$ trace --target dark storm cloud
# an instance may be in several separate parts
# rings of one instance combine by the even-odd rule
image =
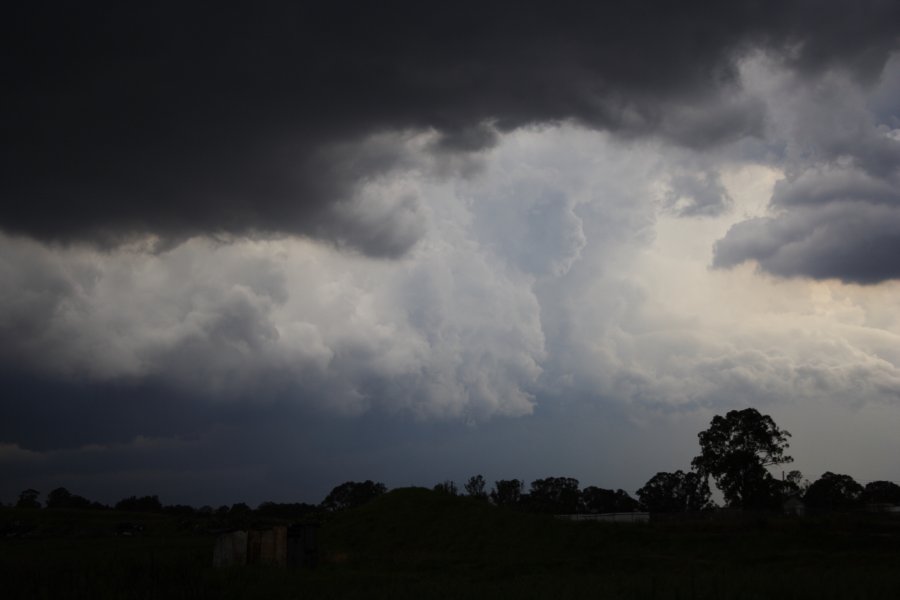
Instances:
[[[247,7],[155,3],[148,5],[27,4],[5,14],[3,125],[0,227],[46,240],[86,239],[113,244],[132,234],[151,232],[171,242],[194,234],[233,235],[303,234],[330,240],[376,255],[399,255],[417,241],[421,229],[407,217],[415,197],[396,210],[374,214],[346,208],[365,183],[394,167],[398,158],[387,151],[375,157],[360,152],[357,141],[384,131],[436,131],[435,153],[473,152],[492,144],[497,133],[530,123],[569,120],[628,136],[657,135],[696,149],[758,132],[763,120],[759,104],[739,94],[734,60],[754,47],[773,51],[791,68],[812,74],[840,62],[866,81],[876,76],[895,41],[900,6],[890,1],[855,2],[711,2],[547,3],[542,6],[471,3],[289,3]]]
[[[762,270],[781,277],[809,277],[817,279],[833,278],[852,283],[871,284],[900,277],[900,212],[891,208],[863,203],[840,203],[822,207],[810,207],[793,210],[775,218],[758,218],[742,222],[731,228],[725,238],[716,243],[714,266],[727,268],[748,260],[755,260]]]
[[[883,96],[895,90],[900,68],[894,56],[876,86],[870,90],[862,88],[841,73],[825,74],[812,86],[793,83],[773,95],[769,103],[789,106],[775,119],[780,130],[772,135],[787,148],[782,166],[786,176],[775,185],[770,202],[771,216],[749,220],[734,226],[715,246],[714,267],[729,267],[749,260],[756,261],[761,270],[783,277],[836,278],[845,282],[873,284],[900,277],[896,256],[900,246],[900,131],[891,128],[898,116],[896,104],[889,110]]]

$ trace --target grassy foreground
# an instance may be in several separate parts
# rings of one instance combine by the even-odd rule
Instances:
[[[503,511],[467,498],[455,498],[422,489],[400,489],[362,508],[330,517],[320,530],[321,565],[314,571],[294,571],[260,567],[216,570],[211,567],[213,536],[196,531],[195,523],[167,516],[87,511],[0,511],[0,525],[32,519],[30,536],[0,539],[0,578],[3,598],[173,598],[614,598],[788,599],[793,598],[900,598],[900,519],[863,515],[797,520],[756,516],[724,520],[672,521],[644,525],[563,522],[547,517]],[[132,537],[112,536],[119,522],[141,522],[145,532]]]

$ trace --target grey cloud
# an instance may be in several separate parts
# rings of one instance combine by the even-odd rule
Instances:
[[[776,183],[772,198],[772,205],[789,209],[796,206],[825,205],[834,202],[862,202],[874,204],[900,205],[900,190],[894,178],[878,178],[856,169],[836,167],[812,167],[792,177],[783,179]]]
[[[218,244],[196,239],[163,253],[125,252],[103,253],[88,249],[59,253],[22,238],[0,238],[6,256],[15,256],[0,274],[8,294],[1,297],[4,363],[45,375],[50,380],[103,382],[156,380],[183,393],[227,403],[253,397],[263,404],[286,396],[333,413],[358,414],[372,409],[410,413],[422,418],[462,417],[478,420],[497,415],[528,414],[534,405],[530,388],[538,376],[544,350],[537,303],[529,289],[530,281],[456,236],[452,223],[411,264],[394,268],[307,244],[294,249],[289,242]],[[29,315],[27,335],[12,335],[23,327],[21,314]],[[88,283],[77,282],[83,270],[91,271]]]
[[[576,202],[556,183],[551,183],[532,177],[525,176],[509,190],[504,190],[502,197],[481,200],[475,209],[483,216],[477,223],[484,243],[491,245],[495,251],[524,271],[539,276],[563,276],[579,258],[586,242],[581,220],[576,211]],[[505,225],[498,230],[496,224],[499,219]]]
[[[835,278],[848,283],[873,284],[887,280],[900,278],[900,264],[896,259],[900,250],[900,212],[897,208],[859,203],[836,203],[821,207],[807,207],[797,208],[777,217],[752,219],[733,226],[724,237],[716,243],[713,267],[728,268],[750,259],[756,261],[762,270],[783,277],[808,277],[816,279]]]
[[[760,104],[742,94],[735,61],[755,48],[780,56],[790,68],[814,75],[837,65],[871,79],[896,43],[897,3],[871,0],[848,12],[843,2],[788,2],[602,4],[555,2],[509,8],[506,4],[462,3],[436,7],[413,3],[272,3],[252,7],[156,3],[151,6],[62,5],[44,10],[25,4],[12,8],[5,21],[3,120],[0,228],[42,239],[117,244],[151,232],[170,245],[196,235],[236,236],[307,235],[380,256],[396,256],[408,251],[422,234],[403,199],[395,211],[346,210],[368,181],[402,166],[388,149],[375,160],[357,145],[386,131],[437,131],[440,140],[431,150],[438,154],[471,154],[496,142],[496,135],[528,124],[572,121],[627,136],[657,136],[698,149],[762,131]]]
[[[713,267],[728,268],[752,259],[764,271],[782,277],[836,278],[846,282],[873,284],[900,277],[895,258],[900,238],[897,233],[900,180],[900,141],[896,131],[882,120],[888,115],[873,113],[869,99],[884,93],[883,85],[890,87],[897,73],[885,72],[880,85],[868,91],[859,86],[843,71],[827,71],[812,81],[779,74],[783,85],[768,94],[771,139],[785,146],[784,163],[785,177],[776,184],[770,203],[772,216],[752,219],[736,225],[715,245]],[[888,69],[897,70],[897,62],[894,58],[888,64]]]
[[[765,104],[759,99],[742,95],[739,86],[734,89],[728,90],[712,102],[692,103],[681,106],[668,106],[659,123],[654,125],[648,133],[659,132],[664,137],[686,147],[701,150],[731,142],[748,135],[760,136],[764,130],[765,116]]]
[[[669,183],[670,189],[667,193],[665,199],[667,206],[677,214],[684,217],[717,216],[731,207],[732,200],[721,180],[719,174],[714,171],[708,171],[704,173],[681,173],[672,177]]]

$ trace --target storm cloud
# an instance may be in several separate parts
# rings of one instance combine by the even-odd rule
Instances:
[[[742,93],[736,63],[750,51],[762,50],[796,73],[813,76],[838,64],[862,80],[876,78],[896,41],[897,5],[886,0],[857,3],[777,2],[599,4],[559,2],[524,5],[455,3],[439,7],[410,3],[263,3],[248,7],[158,3],[145,7],[92,3],[16,7],[5,20],[3,125],[0,228],[49,241],[89,240],[108,247],[148,233],[158,236],[162,248],[195,235],[259,237],[286,234],[311,236],[378,256],[401,256],[424,234],[415,221],[421,198],[405,195],[371,211],[363,186],[392,171],[402,159],[386,145],[373,152],[363,141],[383,132],[436,132],[439,140],[431,150],[438,155],[470,154],[494,144],[497,135],[529,124],[571,121],[626,136],[657,136],[688,147],[704,148],[748,135],[761,135],[765,116],[761,102]]]
[[[847,72],[833,71],[816,78],[813,85],[786,76],[768,92],[772,130],[768,137],[785,151],[782,165],[786,176],[775,185],[770,201],[771,215],[736,224],[715,246],[714,267],[730,267],[745,261],[755,261],[763,271],[784,277],[832,278],[859,284],[875,284],[900,277],[900,268],[894,257],[900,249],[900,141],[897,106],[880,105],[900,76],[900,62],[895,55],[889,62],[875,87],[860,87]]]

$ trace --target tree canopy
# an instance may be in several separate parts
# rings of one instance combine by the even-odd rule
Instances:
[[[859,503],[865,489],[848,475],[825,472],[821,478],[811,484],[805,495],[804,500],[808,506],[815,508],[842,509],[850,508]]]
[[[362,482],[356,482],[348,481],[333,488],[326,498],[322,501],[321,505],[325,510],[334,511],[355,508],[372,500],[387,492],[387,487],[382,483],[377,483],[370,480]]]
[[[594,486],[587,486],[581,493],[581,511],[590,514],[596,514],[622,512],[631,512],[639,509],[640,504],[622,489],[614,490],[601,488]]]
[[[88,508],[92,507],[92,503],[84,497],[70,493],[66,488],[61,487],[55,489],[48,493],[46,503],[46,508]]]
[[[30,488],[20,493],[16,506],[18,508],[40,508],[40,503],[38,499],[40,492],[37,490]]]
[[[533,511],[551,514],[573,514],[578,512],[580,500],[579,480],[568,477],[549,477],[531,482],[529,497],[529,506]]]
[[[780,498],[780,486],[768,471],[766,467],[793,462],[785,453],[791,433],[779,428],[770,416],[760,414],[754,407],[741,410],[731,410],[723,417],[718,415],[713,418],[708,429],[698,434],[702,454],[693,459],[692,466],[704,477],[713,477],[730,507],[759,508],[769,506]]]
[[[468,478],[470,479],[467,482],[464,486],[465,491],[469,496],[482,499],[487,498],[487,494],[485,488],[486,483],[484,477],[480,474]]]
[[[862,498],[865,502],[891,504],[900,504],[900,487],[895,483],[888,481],[873,481],[866,484],[864,489]]]
[[[711,507],[711,492],[706,478],[695,472],[685,472],[678,470],[673,473],[665,472],[659,472],[637,491],[637,495],[641,503],[648,511],[669,513],[702,511]]]
[[[509,507],[518,505],[520,501],[522,494],[523,483],[516,478],[511,480],[501,480],[495,481],[494,489],[491,491],[490,497],[493,503],[499,506],[505,506]]]
[[[162,505],[157,495],[151,496],[138,497],[134,496],[123,499],[116,503],[115,508],[117,510],[139,512],[156,512],[162,510]]]

